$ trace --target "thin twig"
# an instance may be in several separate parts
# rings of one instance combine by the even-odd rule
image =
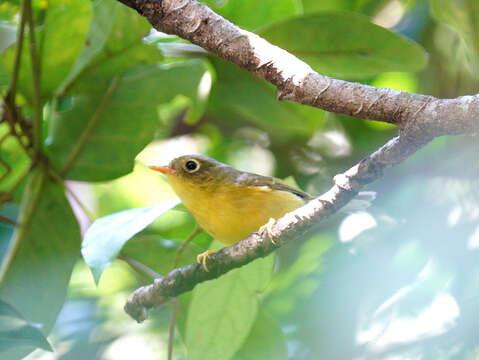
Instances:
[[[30,157],[33,161],[33,157],[28,148],[22,141],[22,136],[26,135],[28,138],[28,134],[19,133],[15,128],[16,124],[20,124],[21,129],[22,120],[22,114],[16,111],[15,104],[11,104],[9,98],[4,98],[3,108],[4,110],[4,117],[6,118],[9,125],[9,130],[10,134],[16,138],[20,146],[24,151],[26,155]]]
[[[19,225],[18,224],[16,221],[10,218],[3,215],[0,215],[0,222],[2,222],[15,226]]]
[[[162,277],[161,275],[145,265],[133,259],[126,257],[122,255],[118,255],[118,259],[125,261],[127,263],[133,268],[141,272],[154,279],[157,279]]]
[[[9,89],[7,94],[7,98],[10,105],[14,108],[19,71],[21,63],[21,57],[23,48],[24,32],[26,20],[25,11],[27,4],[28,0],[22,0],[20,14],[20,25],[18,31],[16,44],[14,64],[12,74],[12,78]]]
[[[197,235],[203,231],[201,227],[198,225],[196,225],[195,229],[191,232],[182,244],[178,249],[176,253],[176,254],[172,269],[176,268],[178,265],[182,254],[185,249],[194,238]]]
[[[86,206],[80,199],[66,183],[64,179],[52,168],[49,168],[49,173],[68,193],[71,197],[74,200],[91,222],[93,222],[93,221],[95,217]]]
[[[33,145],[36,157],[39,158],[39,154],[41,153],[42,133],[42,123],[41,100],[41,95],[40,91],[41,81],[40,83],[41,72],[39,58],[37,52],[37,48],[35,32],[35,26],[32,8],[31,0],[26,0],[26,15],[29,26],[30,53],[32,69],[33,87],[33,129],[34,138]]]

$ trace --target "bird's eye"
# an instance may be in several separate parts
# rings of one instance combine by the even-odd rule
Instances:
[[[185,168],[188,172],[192,173],[198,170],[199,168],[199,163],[195,160],[188,160],[185,164]]]

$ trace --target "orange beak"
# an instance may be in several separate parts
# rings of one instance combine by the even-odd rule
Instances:
[[[149,165],[148,167],[153,170],[163,173],[163,174],[172,175],[177,173],[177,171],[167,166],[161,166]]]

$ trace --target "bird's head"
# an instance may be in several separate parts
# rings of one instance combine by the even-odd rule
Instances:
[[[200,155],[186,155],[175,158],[166,166],[158,166],[152,165],[148,167],[166,175],[170,183],[184,183],[195,184],[205,186],[218,186],[220,182],[227,181],[232,174],[231,172],[232,168],[211,158]]]

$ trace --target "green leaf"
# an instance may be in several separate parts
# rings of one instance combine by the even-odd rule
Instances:
[[[314,0],[302,0],[303,5],[305,13],[309,13],[321,11],[335,10],[339,10],[360,12],[364,14],[374,14],[374,10],[377,10],[377,8],[387,2],[389,0],[324,0],[320,1]]]
[[[61,87],[63,90],[76,78],[104,47],[112,31],[116,18],[118,6],[122,6],[117,2],[110,0],[98,0],[93,3],[92,16],[89,30],[85,44],[71,69],[71,70]]]
[[[0,23],[0,55],[9,47],[15,43],[16,41],[16,34],[17,30],[16,26],[7,23],[1,22]]]
[[[3,1],[2,2],[2,6],[0,6],[0,18],[1,20],[12,21],[17,16],[19,9],[20,1],[17,1],[5,0]]]
[[[260,310],[253,326],[245,342],[233,359],[236,360],[252,360],[263,359],[286,360],[288,359],[288,350],[285,336],[278,322],[270,315],[263,310]]]
[[[431,8],[433,17],[439,21],[444,22],[453,27],[465,42],[470,52],[474,54],[475,62],[472,71],[476,72],[479,61],[479,3],[475,0],[461,0],[457,1],[443,0],[430,0]]]
[[[274,257],[270,256],[264,259],[259,259],[243,267],[232,271],[217,279],[203,283],[195,287],[189,307],[186,325],[186,345],[188,352],[188,358],[193,360],[204,359],[217,359],[228,360],[235,354],[249,334],[254,323],[258,309],[258,300],[256,294],[263,291],[271,276]]]
[[[42,97],[49,98],[63,81],[70,71],[73,64],[80,52],[85,42],[89,22],[91,14],[91,8],[90,3],[83,0],[50,0],[42,38],[43,42],[42,47]]]
[[[322,233],[313,237],[303,244],[294,263],[284,271],[278,273],[272,281],[267,294],[267,302],[268,308],[278,315],[284,315],[292,312],[298,301],[309,297],[319,286],[317,275],[323,270],[323,256],[328,249],[332,246],[333,240],[330,235]]]
[[[107,71],[102,72],[100,67],[84,78],[71,92],[73,106],[68,110],[54,111],[50,120],[49,135],[47,139],[47,150],[54,166],[69,179],[89,181],[104,181],[124,175],[132,170],[135,156],[152,140],[157,125],[157,105],[171,100],[180,93],[194,101],[198,98],[199,84],[206,72],[206,64],[198,59],[187,62],[163,65],[138,66],[127,71],[123,75],[108,77]]]
[[[230,21],[247,30],[253,30],[270,23],[282,20],[300,14],[302,9],[301,1],[295,0],[264,0],[260,1],[254,0],[232,0],[224,1],[220,4],[214,0],[202,1],[209,4],[213,10]]]
[[[289,102],[279,102],[276,97],[274,87],[232,64],[227,63],[216,58],[213,62],[217,73],[217,79],[212,89],[208,110],[214,113],[217,117],[224,118],[227,113],[228,119],[236,121],[243,126],[248,123],[263,128],[276,137],[286,142],[290,139],[296,137],[308,138],[320,127],[324,112],[321,110]]]
[[[21,226],[15,229],[6,257],[2,259],[1,268],[0,298],[7,303],[13,304],[29,323],[39,323],[43,325],[41,330],[44,335],[49,333],[64,303],[72,270],[75,263],[79,256],[81,238],[78,224],[67,200],[62,186],[52,182],[39,168],[31,177],[21,205],[19,222]],[[2,359],[17,359],[21,357],[20,353],[28,350],[13,349],[9,350]]]
[[[44,102],[52,97],[55,91],[63,81],[68,74],[85,41],[91,13],[91,7],[89,1],[79,0],[48,0],[45,22],[35,30],[35,34],[37,42],[38,55],[40,59],[41,69],[41,95]],[[22,60],[19,75],[19,89],[29,102],[32,98],[32,77],[28,33],[23,43]],[[4,55],[3,63],[8,72],[12,72],[15,49],[11,47]]]
[[[183,242],[168,240],[163,238],[157,234],[139,234],[126,243],[120,253],[125,256],[136,260],[147,266],[160,274],[164,274],[172,270],[177,251]],[[196,256],[204,251],[205,249],[192,242],[183,250],[178,266],[183,266],[196,262]]]
[[[15,227],[11,224],[6,223],[4,222],[0,222],[0,264],[2,263],[2,259],[6,258],[6,254],[7,254]],[[3,204],[0,208],[0,214],[13,220],[17,220],[19,208],[18,204],[14,203]]]
[[[61,87],[61,94],[66,93],[85,77],[89,77],[94,73],[100,77],[102,82],[124,72],[128,68],[142,64],[150,64],[158,62],[162,58],[160,52],[155,48],[144,43],[143,38],[150,32],[151,26],[144,17],[138,16],[137,12],[113,0],[100,0],[93,3],[93,13],[86,42],[81,52],[67,77]]]
[[[180,202],[179,197],[160,203],[151,207],[126,210],[97,219],[90,227],[86,233],[82,245],[82,254],[85,261],[90,268],[97,284],[105,268],[109,266],[116,257],[125,243],[136,234],[141,231],[166,212],[170,210]]]
[[[29,346],[46,350],[52,351],[51,347],[47,340],[35,324],[30,324],[23,318],[19,312],[6,302],[0,300],[0,353],[12,347]]]
[[[426,65],[427,59],[425,51],[416,43],[370,22],[367,17],[353,13],[335,12],[326,12],[312,14],[273,24],[260,30],[259,34],[272,43],[292,53],[322,74],[345,78],[364,78],[373,76],[383,72],[394,71],[412,72],[421,70]],[[290,34],[295,34],[294,38]]]
[[[9,191],[30,167],[31,162],[30,158],[20,144],[17,137],[10,136],[1,144],[0,151],[0,157],[4,160],[4,164],[0,165],[0,176],[5,176],[0,183],[0,191]],[[9,124],[5,123],[0,124],[0,137],[5,136],[9,131]],[[5,162],[9,166],[9,171],[6,166],[5,166]]]

